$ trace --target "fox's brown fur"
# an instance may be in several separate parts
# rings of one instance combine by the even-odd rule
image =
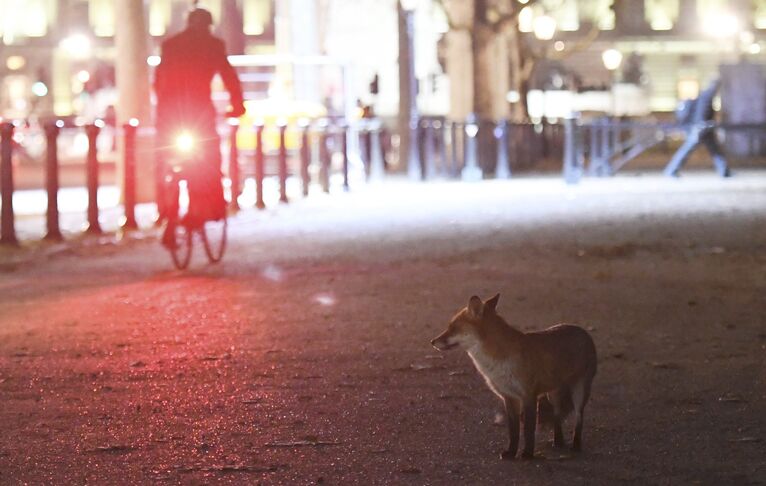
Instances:
[[[514,458],[518,449],[520,421],[523,417],[525,442],[522,458],[532,458],[534,454],[535,427],[539,419],[551,418],[554,430],[554,447],[565,446],[561,424],[564,417],[573,409],[576,417],[572,449],[580,451],[582,440],[582,425],[584,408],[589,398],[592,380],[596,373],[597,357],[594,343],[588,332],[578,326],[563,324],[554,326],[542,331],[525,333],[510,326],[496,311],[499,294],[485,302],[475,296],[471,297],[469,304],[453,317],[446,330],[431,342],[436,349],[445,350],[460,346],[466,350],[488,385],[504,401],[509,431],[509,448],[501,454],[503,458]]]

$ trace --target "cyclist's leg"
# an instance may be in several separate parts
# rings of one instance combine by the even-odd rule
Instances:
[[[201,147],[202,159],[198,167],[195,167],[194,174],[188,181],[190,205],[189,212],[192,216],[188,219],[194,223],[199,224],[205,221],[219,219],[225,216],[225,202],[221,180],[221,169],[220,139],[213,127],[207,129],[205,134],[201,136]]]

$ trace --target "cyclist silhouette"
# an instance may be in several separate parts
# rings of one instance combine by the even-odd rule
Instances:
[[[219,74],[230,97],[231,110],[227,113],[227,117],[239,117],[245,113],[241,85],[234,69],[228,61],[224,42],[210,33],[213,20],[210,12],[201,8],[194,8],[188,15],[186,29],[164,41],[161,47],[161,62],[155,73],[154,87],[157,99],[157,131],[159,151],[159,163],[165,166],[163,152],[174,145],[175,139],[181,130],[192,134],[197,145],[194,150],[204,162],[204,172],[198,180],[188,180],[189,194],[189,210],[184,224],[191,227],[201,224],[207,220],[225,217],[225,202],[221,180],[220,138],[216,129],[216,111],[211,98],[211,83],[215,75]]]

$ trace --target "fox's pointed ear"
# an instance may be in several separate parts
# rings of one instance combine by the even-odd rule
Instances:
[[[476,317],[480,317],[483,312],[484,305],[479,297],[474,295],[469,299],[468,308],[470,314]]]
[[[498,294],[484,302],[484,312],[492,312],[492,313],[496,312],[496,307],[498,303],[500,296],[499,292]]]

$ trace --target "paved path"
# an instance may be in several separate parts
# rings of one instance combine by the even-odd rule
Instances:
[[[2,251],[0,286],[0,483],[92,483],[437,484],[745,484],[766,482],[766,335],[762,317],[766,311],[766,174],[745,173],[728,181],[695,174],[680,180],[626,176],[565,187],[558,178],[421,185],[390,183],[345,195],[319,196],[264,212],[246,211],[232,219],[232,243],[223,265],[207,266],[199,251],[190,272],[176,272],[155,240],[134,239],[105,243],[87,239],[60,246],[43,245],[20,252]],[[486,296],[501,292],[500,313],[520,329],[538,329],[563,320],[591,328],[599,351],[599,369],[586,419],[584,453],[573,458],[550,449],[548,431],[538,432],[540,461],[503,463],[497,456],[505,444],[505,428],[495,423],[499,405],[461,352],[438,353],[427,344],[471,294]]]

